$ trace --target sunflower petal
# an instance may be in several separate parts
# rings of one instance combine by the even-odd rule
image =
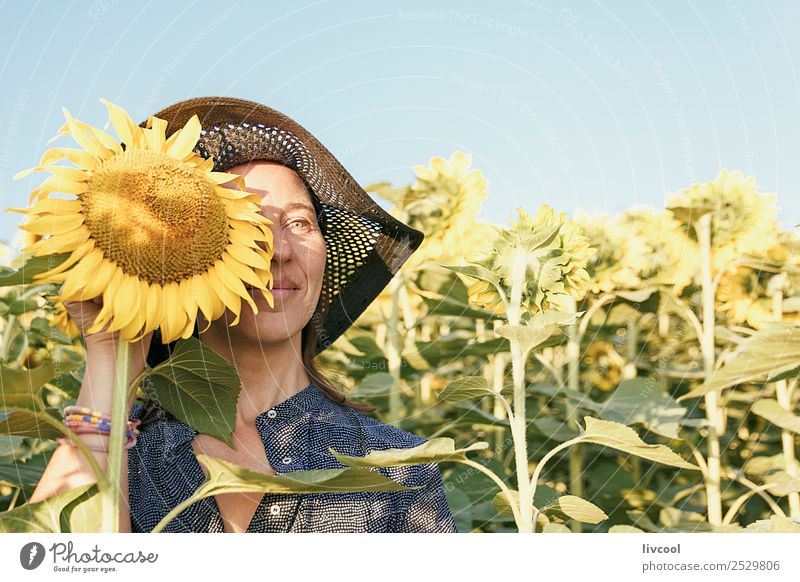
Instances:
[[[234,258],[230,252],[231,249],[229,245],[228,251],[224,251],[222,259],[225,264],[235,276],[246,283],[254,286],[260,289],[266,289],[266,282],[258,277],[251,266],[241,262]]]
[[[89,175],[81,169],[74,168],[67,166],[53,166],[51,165],[44,169],[54,175],[73,182],[84,182],[89,179]]]
[[[187,315],[181,303],[180,290],[177,282],[168,282],[164,287],[164,301],[166,332],[164,335],[166,341],[169,342],[179,339],[185,328],[187,320]]]
[[[43,235],[67,232],[75,229],[84,224],[85,217],[79,214],[57,215],[48,215],[38,216],[17,227],[23,230],[36,234]]]
[[[40,161],[40,167],[45,168],[50,165],[64,159],[68,160],[80,168],[86,170],[95,170],[99,164],[97,158],[90,153],[82,150],[70,148],[49,148],[42,157]]]
[[[66,119],[69,133],[78,144],[85,150],[96,157],[103,159],[107,159],[112,156],[114,152],[106,147],[96,139],[85,134],[78,121],[72,117],[66,108],[63,108],[63,112]]]
[[[134,277],[125,273],[114,297],[114,321],[107,331],[112,332],[119,331],[132,322],[140,308],[139,287],[138,280]]]
[[[104,259],[94,271],[93,275],[80,293],[80,298],[77,300],[87,300],[101,295],[110,282],[113,274],[116,268],[116,264]],[[104,256],[101,250],[97,249],[101,256]]]
[[[126,149],[136,149],[140,147],[140,141],[141,129],[133,121],[125,110],[117,105],[105,99],[99,100],[107,107],[110,121],[117,135],[125,145]]]
[[[146,312],[146,325],[143,333],[145,335],[154,330],[161,325],[164,317],[163,296],[163,288],[158,284],[150,284],[146,291],[146,298],[144,307]]]
[[[217,274],[223,282],[228,288],[250,304],[254,314],[258,314],[258,309],[253,299],[242,282],[231,267],[221,260],[217,260],[214,266]]]
[[[61,291],[61,296],[68,300],[72,300],[76,294],[88,284],[88,282],[97,276],[96,272],[103,258],[102,250],[94,249],[85,256],[69,273],[65,281]]]
[[[63,262],[55,268],[41,274],[43,277],[48,278],[61,273],[68,269],[85,256],[92,250],[95,244],[93,240],[87,240],[77,248],[73,250],[70,256]]]
[[[56,234],[49,238],[38,241],[32,245],[31,250],[35,250],[35,256],[40,256],[71,251],[91,237],[89,230],[83,224],[78,228],[68,232],[63,232]]]
[[[102,307],[95,320],[94,324],[87,329],[87,333],[96,333],[102,331],[110,319],[113,314],[114,295],[124,275],[122,268],[116,267],[108,285],[104,291],[102,302]]]
[[[206,271],[206,276],[215,292],[222,302],[224,306],[231,310],[235,317],[234,321],[228,325],[233,326],[238,324],[240,318],[241,304],[241,300],[239,296],[228,288],[224,283],[213,265]]]
[[[195,113],[187,122],[184,127],[177,132],[179,135],[172,144],[170,144],[166,153],[175,159],[182,160],[192,153],[199,139],[202,128],[198,117]]]
[[[82,208],[82,204],[80,200],[71,200],[59,198],[43,198],[36,203],[33,207],[27,209],[29,213],[35,215],[49,213],[59,215],[76,214],[80,212]]]
[[[28,176],[33,173],[44,170],[40,165],[36,167],[30,168],[21,171],[15,174],[12,178],[13,181],[16,181]]]
[[[79,182],[62,177],[58,175],[53,175],[44,180],[40,186],[40,189],[52,192],[58,192],[68,194],[80,194],[86,191],[87,187],[86,182]]]

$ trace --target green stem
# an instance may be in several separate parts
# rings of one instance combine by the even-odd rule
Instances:
[[[703,358],[705,378],[710,377],[714,370],[715,358],[715,288],[711,270],[712,266],[711,227],[712,213],[706,213],[694,224],[700,246],[702,305],[702,325],[701,350]],[[720,437],[725,433],[725,418],[719,402],[720,394],[715,390],[704,395],[706,416],[708,421],[707,454],[708,474],[706,485],[708,519],[710,524],[716,526],[722,525],[721,478],[721,454]]]
[[[568,373],[567,374],[567,387],[575,392],[580,392],[580,345],[582,333],[577,322],[568,327],[568,341],[566,347]],[[572,448],[569,453],[569,489],[571,494],[583,498],[583,447],[579,445]],[[571,428],[580,429],[578,422],[578,407],[571,399],[567,399],[566,409],[567,423]],[[573,312],[578,311],[574,297],[568,297],[569,305],[566,311]],[[580,533],[583,527],[581,522],[573,520],[571,526],[572,531]],[[592,316],[587,314],[583,321],[587,321]]]
[[[6,511],[10,511],[15,507],[16,503],[21,491],[22,487],[20,486],[21,487],[16,487],[13,495],[9,505]]]
[[[389,371],[395,381],[389,396],[389,416],[388,421],[391,425],[401,420],[401,410],[402,404],[401,393],[402,341],[399,331],[399,296],[403,281],[401,275],[397,273],[390,283],[391,299],[391,312],[387,327],[387,358]]]
[[[475,468],[486,475],[495,482],[504,494],[505,494],[513,513],[515,521],[520,529],[522,525],[520,511],[515,505],[509,489],[503,481],[492,471],[475,461],[468,459],[459,462],[468,466]]]
[[[514,442],[515,462],[520,505],[518,527],[520,533],[532,533],[534,528],[532,507],[533,503],[530,482],[530,475],[528,463],[526,399],[524,384],[525,374],[525,356],[518,340],[512,339],[510,343],[512,360],[513,392],[513,410],[509,414],[512,438]],[[512,271],[512,283],[511,296],[507,311],[509,324],[513,326],[520,326],[521,317],[522,291],[525,283],[526,265],[526,252],[522,249],[516,249]]]
[[[128,408],[129,378],[131,354],[131,343],[120,340],[117,345],[116,362],[116,373],[112,404],[112,418],[108,460],[108,476],[109,486],[102,491],[103,532],[108,533],[119,533],[119,522],[121,487],[122,479],[128,477],[122,475],[122,455],[127,452],[124,448],[126,438],[125,433],[127,428]]]
[[[782,450],[787,473],[796,480],[800,476],[800,472],[795,452],[795,435],[790,431],[783,429],[781,433]],[[773,316],[778,322],[783,320],[783,288],[786,277],[786,273],[781,273],[772,278],[776,288],[772,295],[772,306]],[[792,391],[787,380],[782,380],[776,383],[777,400],[780,406],[789,412],[792,412]],[[789,508],[791,518],[800,518],[800,491],[791,491],[788,495]]]

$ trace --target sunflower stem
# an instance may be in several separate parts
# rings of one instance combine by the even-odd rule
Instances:
[[[128,412],[128,379],[130,367],[131,351],[131,346],[129,342],[120,340],[117,345],[116,360],[116,373],[112,404],[112,416],[108,463],[108,486],[102,493],[103,531],[107,533],[119,533],[121,488],[122,478],[128,478],[122,475],[122,456],[126,451],[125,446]]]
[[[533,493],[531,485],[528,458],[526,400],[524,380],[525,374],[525,354],[518,339],[510,339],[511,348],[513,387],[513,410],[509,417],[510,425],[514,446],[516,471],[520,505],[517,524],[519,533],[530,533],[534,532],[533,513]],[[508,321],[511,326],[519,326],[521,322],[521,305],[526,272],[526,254],[524,249],[516,249],[512,265],[512,285],[510,302],[507,309]]]
[[[715,292],[712,275],[712,213],[707,213],[695,222],[695,229],[700,245],[702,305],[702,323],[701,350],[706,378],[710,377],[715,367]],[[720,438],[725,432],[725,416],[719,401],[721,397],[716,390],[705,394],[705,409],[708,422],[707,453],[708,472],[706,486],[708,520],[711,525],[718,526],[722,525],[721,477],[721,451]]]

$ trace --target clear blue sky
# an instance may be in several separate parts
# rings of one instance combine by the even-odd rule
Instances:
[[[508,2],[255,2],[77,0],[70,2],[5,1],[0,6],[0,206],[25,206],[30,182],[11,182],[11,175],[35,164],[62,120],[61,106],[89,123],[105,123],[101,96],[121,104],[138,120],[171,103],[192,96],[223,94],[260,101],[287,113],[318,136],[340,159],[362,185],[385,179],[397,185],[412,181],[411,166],[458,149],[467,151],[489,180],[490,196],[480,216],[505,223],[517,205],[532,211],[543,201],[571,214],[578,206],[589,212],[615,212],[635,204],[662,205],[666,195],[697,181],[711,181],[724,166],[754,175],[762,192],[777,192],[783,226],[800,224],[800,81],[798,77],[800,3],[791,1],[724,0]],[[0,213],[0,239],[10,241],[21,214]]]

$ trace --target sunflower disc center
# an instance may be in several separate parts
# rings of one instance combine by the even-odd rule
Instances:
[[[165,154],[144,150],[129,150],[108,159],[89,179],[87,191],[80,196],[87,228],[106,257],[120,266],[125,273],[155,284],[181,281],[203,272],[220,259],[227,244],[227,215],[225,205],[215,191],[215,185],[197,168],[184,164]]]

